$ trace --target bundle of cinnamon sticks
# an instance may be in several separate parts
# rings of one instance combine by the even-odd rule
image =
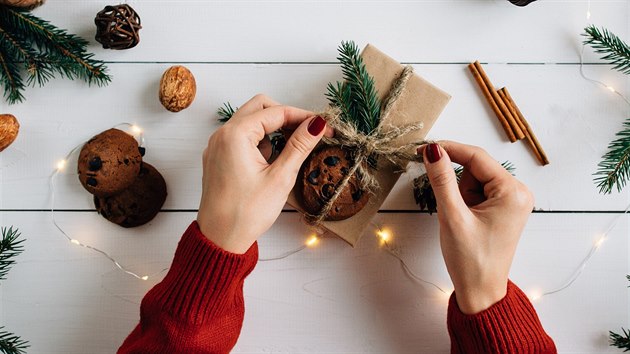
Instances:
[[[547,156],[527,121],[520,110],[515,103],[506,87],[496,90],[478,61],[473,62],[468,67],[502,126],[510,141],[514,142],[518,140],[525,139],[533,152],[537,159],[543,166],[549,164]]]

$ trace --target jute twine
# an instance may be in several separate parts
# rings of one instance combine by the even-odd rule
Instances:
[[[332,107],[320,114],[335,131],[335,136],[331,138],[323,138],[324,144],[334,145],[349,149],[353,155],[352,167],[342,180],[336,185],[335,192],[322,208],[317,215],[306,214],[306,219],[311,225],[319,226],[328,214],[335,202],[356,172],[360,188],[369,193],[375,194],[380,186],[369,165],[368,159],[373,160],[386,159],[394,166],[404,170],[409,161],[418,161],[418,157],[408,151],[422,144],[422,142],[412,142],[397,146],[391,143],[396,139],[423,128],[423,122],[398,126],[383,123],[391,113],[396,102],[400,97],[408,81],[413,74],[412,66],[406,66],[399,77],[393,84],[389,94],[384,102],[378,126],[370,135],[360,132],[354,124],[342,121],[340,108]]]

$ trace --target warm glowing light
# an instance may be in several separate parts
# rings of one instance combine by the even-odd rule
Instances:
[[[76,245],[80,245],[80,242],[78,240],[74,239],[73,238],[70,242]]]
[[[587,20],[589,20],[591,16],[591,14],[590,9],[588,12],[587,10],[586,16]]]
[[[59,160],[56,166],[58,171],[62,171],[66,166],[67,165],[67,161],[65,160]]]
[[[132,133],[136,135],[142,134],[142,128],[136,125],[132,125],[131,128]]]
[[[610,91],[614,93],[615,92],[617,91],[612,87],[610,86],[606,86],[606,88]]]
[[[537,290],[534,290],[530,292],[528,296],[531,301],[535,301],[539,300],[542,296],[541,292]]]
[[[147,280],[149,279],[149,276],[145,275],[146,276],[142,276],[141,279],[146,281]]]
[[[599,248],[604,242],[606,239],[606,237],[605,236],[601,236],[595,243],[595,248]]]
[[[383,242],[388,242],[391,238],[391,234],[389,231],[381,229],[376,232],[378,238]]]
[[[319,238],[315,235],[313,235],[305,242],[306,246],[310,247],[314,247],[319,242]]]

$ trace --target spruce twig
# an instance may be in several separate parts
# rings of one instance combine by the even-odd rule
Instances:
[[[0,351],[4,354],[25,354],[28,347],[29,347],[28,342],[23,340],[18,336],[12,333],[5,331],[4,327],[0,327]]]
[[[12,266],[15,264],[15,258],[24,250],[23,245],[24,239],[18,240],[21,234],[19,233],[18,229],[2,227],[0,230],[2,237],[0,240],[0,280],[6,279],[7,274]],[[0,352],[7,354],[23,354],[28,347],[28,342],[23,340],[18,336],[12,333],[5,331],[4,327],[0,327]]]
[[[617,191],[621,191],[624,187],[630,177],[630,118],[623,123],[623,129],[616,134],[618,138],[612,141],[608,146],[608,150],[598,165],[598,170],[595,174],[594,180],[599,188],[600,193],[611,193],[612,189],[616,187]]]
[[[355,124],[360,131],[367,135],[371,134],[378,126],[380,118],[381,103],[374,86],[374,81],[367,71],[359,52],[357,45],[352,41],[343,41],[338,49],[339,53],[338,59],[341,65],[344,82],[335,84],[329,83],[328,88],[327,96],[331,105],[341,109],[341,119],[349,123]]]
[[[56,74],[73,80],[79,78],[90,84],[105,85],[111,80],[104,62],[95,59],[92,53],[87,52],[88,41],[55,26],[49,22],[31,14],[27,10],[0,5],[0,82],[4,87],[4,97],[11,104],[25,100],[22,94],[26,84],[42,86]],[[24,70],[28,78],[25,85],[21,75]]]
[[[0,280],[5,280],[6,276],[10,269],[15,263],[15,259],[24,249],[23,245],[24,239],[18,240],[21,234],[19,233],[18,229],[2,227],[0,230],[2,237],[0,241]]]
[[[608,150],[598,165],[598,169],[594,176],[594,182],[596,183],[600,193],[609,194],[615,187],[619,192],[623,189],[630,178],[630,117],[623,123],[622,130],[616,134],[616,139],[609,143]],[[604,55],[600,58],[607,61],[617,70],[625,74],[630,74],[630,46],[613,33],[604,28],[600,29],[593,25],[586,27],[583,36],[586,37],[584,44],[589,45],[598,53]]]
[[[599,29],[595,25],[587,26],[583,35],[587,39],[582,43],[589,45],[594,49],[596,53],[602,54],[604,55],[600,58],[607,61],[614,66],[615,69],[625,74],[630,74],[630,47],[616,35],[605,28]]]
[[[217,110],[217,114],[219,115],[219,120],[222,124],[223,123],[227,122],[235,113],[238,109],[239,108],[233,108],[229,102],[225,102],[224,105]]]
[[[610,345],[621,349],[625,349],[623,352],[630,351],[630,331],[625,329],[622,326],[622,335],[609,330],[609,335]],[[626,279],[630,282],[630,275],[626,275]]]
[[[414,198],[420,210],[427,210],[431,214],[437,211],[437,201],[427,174],[425,173],[414,179],[413,184],[413,190]],[[504,168],[514,176],[515,166],[509,161],[505,161],[500,164]],[[460,182],[463,171],[463,167],[458,165],[454,170],[458,184]]]

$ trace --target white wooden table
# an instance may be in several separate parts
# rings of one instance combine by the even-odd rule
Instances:
[[[617,352],[607,345],[607,331],[630,325],[628,283],[628,217],[622,213],[630,201],[628,192],[599,195],[591,177],[607,145],[630,112],[619,98],[579,76],[579,55],[588,2],[543,0],[521,9],[503,0],[371,1],[129,1],[142,17],[141,43],[128,51],[104,51],[94,40],[94,15],[106,5],[106,1],[49,0],[36,14],[91,40],[90,49],[107,62],[114,80],[108,87],[90,88],[84,83],[56,79],[43,88],[28,89],[26,103],[0,108],[17,116],[22,125],[19,139],[0,156],[0,224],[18,226],[27,239],[26,250],[0,287],[0,323],[31,342],[31,353],[113,353],[138,320],[140,299],[162,275],[141,282],[117,270],[103,256],[68,243],[51,223],[49,179],[57,161],[94,134],[123,122],[137,123],[144,129],[148,147],[145,159],[163,172],[170,191],[162,213],[148,225],[128,230],[109,223],[96,214],[90,197],[72,174],[59,175],[56,206],[58,222],[70,236],[103,249],[140,274],[152,274],[168,266],[181,233],[194,218],[200,193],[200,156],[208,136],[217,128],[215,110],[226,100],[238,105],[260,91],[282,102],[311,109],[323,107],[325,84],[341,76],[334,58],[340,40],[353,39],[361,46],[372,43],[396,59],[413,64],[417,72],[454,97],[430,133],[430,138],[455,140],[483,146],[498,160],[511,160],[517,168],[516,175],[535,192],[537,212],[533,214],[521,240],[510,277],[528,293],[550,291],[566,282],[602,232],[619,220],[580,278],[565,290],[534,302],[544,325],[562,353]],[[246,317],[236,353],[449,353],[446,325],[446,297],[431,286],[412,281],[394,258],[381,249],[373,233],[368,232],[354,250],[339,239],[326,238],[316,247],[278,261],[260,263],[245,284]],[[440,252],[436,217],[417,212],[410,191],[411,176],[404,175],[374,221],[394,231],[394,242],[415,273],[445,288],[452,289]],[[510,144],[465,67],[467,63],[479,59],[496,85],[507,85],[549,154],[551,165],[540,168],[523,143]],[[198,86],[197,99],[189,109],[175,115],[164,110],[157,100],[157,86],[163,70],[176,63],[186,65],[195,74]],[[300,246],[309,234],[298,215],[287,210],[260,243],[261,257],[272,257]],[[630,2],[594,0],[590,3],[591,20],[630,41]],[[629,95],[630,80],[605,66],[587,48],[585,72]]]

